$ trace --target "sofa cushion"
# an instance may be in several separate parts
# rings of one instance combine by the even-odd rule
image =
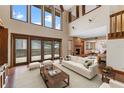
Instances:
[[[79,68],[85,70],[86,71],[90,71],[88,69],[84,67],[81,63],[77,63],[72,61],[64,61],[64,63],[68,64],[73,67],[75,68]]]
[[[76,62],[77,62],[78,58],[79,57],[70,55],[71,59],[71,61]]]
[[[77,63],[78,62],[83,64],[86,60],[86,59],[82,57],[78,57]]]

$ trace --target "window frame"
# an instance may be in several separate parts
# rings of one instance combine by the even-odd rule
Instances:
[[[63,26],[62,28],[63,24],[63,20],[62,11],[56,8],[55,7],[54,16],[54,29],[57,30],[62,31],[63,30]],[[60,27],[61,25],[60,29],[56,29],[56,24],[55,26],[56,22],[55,23],[56,17],[55,19],[56,15],[55,12],[56,14],[56,10],[58,12],[59,11],[61,19],[61,23]]]
[[[41,25],[40,24],[36,24],[32,22],[31,21],[31,15],[32,11],[31,10],[31,6],[35,6],[34,5],[30,5],[30,24],[36,25],[40,26],[43,26],[43,19],[44,21],[43,16],[44,11],[43,10],[43,6],[41,5],[40,4],[41,8]]]
[[[43,46],[44,56],[43,54],[44,58],[43,56],[44,60],[52,60],[53,58],[54,51],[53,50],[53,40],[46,39],[46,40],[43,40]],[[51,48],[51,54],[50,52],[51,58],[45,58],[45,41],[47,42],[51,42],[51,46],[50,44]]]
[[[13,9],[12,11],[12,6],[14,5],[10,5],[10,19],[16,20],[21,22],[28,23],[28,5],[24,5],[26,6],[26,21],[21,20],[17,19],[14,19],[12,15]]]
[[[62,49],[61,45],[62,41],[56,40],[54,40],[53,43],[53,58],[55,59],[59,59],[61,56],[61,47]],[[59,42],[59,57],[55,57],[55,53],[56,55],[55,50],[55,42]]]
[[[30,63],[40,61],[42,61],[43,57],[42,59],[42,50],[43,52],[42,47],[43,46],[42,39],[39,37],[34,37],[30,36],[30,41],[29,39],[30,43]],[[41,59],[39,60],[32,60],[32,52],[33,54],[32,49],[32,42],[33,40],[37,40],[40,41],[41,45],[41,50],[40,48],[41,56],[40,54]]]
[[[52,10],[51,8],[52,13],[51,11],[52,17],[52,27],[49,27],[45,26],[45,10],[46,12],[45,7],[48,8],[50,7],[44,5],[44,8],[43,15],[44,13],[43,18],[43,23],[44,21],[43,26],[47,28],[54,29],[54,24],[53,26],[54,22],[54,8],[55,7],[51,6]]]

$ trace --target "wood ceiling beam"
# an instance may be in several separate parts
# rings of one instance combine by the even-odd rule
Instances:
[[[62,12],[64,12],[64,8],[63,5],[60,5],[60,8]]]
[[[79,18],[79,5],[77,5],[76,8],[76,18]]]
[[[82,5],[82,16],[85,15],[85,5]]]
[[[71,16],[72,16],[71,12],[69,12],[68,14],[68,18],[69,24],[72,20]]]

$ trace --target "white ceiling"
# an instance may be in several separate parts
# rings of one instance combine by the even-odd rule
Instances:
[[[90,38],[102,36],[106,36],[107,34],[107,26],[104,26],[96,28],[83,31],[73,31],[73,34],[72,32],[70,36],[84,38]]]
[[[108,27],[109,21],[109,14],[110,16],[108,8],[109,10],[109,7],[108,6],[104,6],[102,7],[101,7],[90,13],[86,15],[82,16],[69,24],[69,31],[70,31],[69,35],[75,37],[90,38],[102,36],[106,36],[109,30],[109,25]],[[90,22],[89,19],[93,20]]]

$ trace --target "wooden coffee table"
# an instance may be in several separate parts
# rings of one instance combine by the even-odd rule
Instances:
[[[50,76],[48,72],[49,70],[48,71],[48,66],[41,67],[40,69],[40,73],[47,87],[52,88],[54,88],[54,85],[64,82],[65,85],[62,87],[64,88],[68,86],[69,86],[69,75],[63,71],[59,68],[54,65],[52,65],[53,69],[57,69],[61,70],[61,72],[54,76]]]

